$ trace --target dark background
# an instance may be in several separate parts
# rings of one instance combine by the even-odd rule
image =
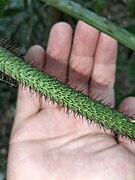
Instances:
[[[39,0],[0,0],[0,39],[6,38],[7,40],[12,42],[16,47],[20,47],[20,53],[25,54],[29,47],[34,44],[38,44],[46,46],[50,29],[52,25],[58,21],[64,21],[69,22],[74,29],[77,22],[76,20],[60,12],[53,8],[48,7],[47,5],[43,3]],[[96,13],[109,19],[120,26],[130,31],[135,34],[135,0],[90,0],[73,0],[88,8]],[[1,81],[0,82],[0,180],[5,179],[6,167],[8,148],[9,138],[12,125],[15,113],[16,99],[17,88],[9,86],[9,85]],[[135,95],[135,53],[131,50],[119,44],[119,49],[117,61],[117,69],[115,89],[116,93],[116,105],[118,106],[121,100],[125,97],[131,95]]]

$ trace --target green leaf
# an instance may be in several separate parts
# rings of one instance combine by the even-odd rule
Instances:
[[[102,0],[95,0],[92,4],[92,10],[94,10],[94,12],[98,13],[98,14],[103,11],[104,7],[105,9],[106,1],[104,0],[100,1]]]
[[[79,20],[81,20],[91,25],[101,31],[116,39],[118,41],[129,48],[133,50],[135,50],[135,35],[134,35],[126,30],[116,25],[110,21],[103,17],[98,16],[98,15],[93,12],[74,2],[69,0],[41,0],[51,6],[56,8],[69,15]]]
[[[20,9],[19,7],[17,8],[11,8],[7,9],[3,12],[3,16],[10,16],[8,17],[12,16],[16,16],[15,15],[20,13],[24,11],[24,8],[23,10],[20,6]]]
[[[132,18],[135,18],[135,1],[133,0],[132,0],[129,5],[130,9],[130,13]]]
[[[0,12],[2,12],[5,8],[9,2],[11,0],[0,0]]]
[[[135,52],[134,52],[130,60],[129,67],[128,69],[131,76],[133,79],[135,76]]]

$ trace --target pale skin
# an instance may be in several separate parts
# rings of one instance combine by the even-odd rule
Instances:
[[[30,92],[27,88],[22,88],[20,84],[18,93],[18,97],[16,114],[10,140],[9,154],[8,161],[7,180],[115,180],[135,180],[135,145],[118,136],[117,141],[114,135],[108,130],[105,132],[95,125],[89,125],[79,117],[74,117],[74,114],[67,115],[63,109],[59,111],[57,107],[46,101],[35,93]],[[27,54],[27,56],[31,58],[38,68],[43,68],[51,74],[56,75],[63,81],[69,83],[73,87],[83,88],[86,94],[90,94],[93,98],[98,97],[111,106],[115,106],[114,94],[114,90],[117,50],[117,43],[115,40],[92,27],[80,21],[79,21],[76,27],[75,33],[73,38],[71,25],[61,22],[54,25],[51,30],[48,44],[46,51],[40,46],[36,45],[30,48]],[[119,110],[125,113],[132,115],[135,113],[135,97],[129,97],[122,101]]]

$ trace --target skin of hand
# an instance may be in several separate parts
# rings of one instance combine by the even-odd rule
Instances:
[[[45,99],[36,93],[31,91],[27,88],[23,88],[20,84],[18,92],[18,97],[16,115],[10,139],[7,174],[7,180],[115,180],[135,180],[135,145],[118,136],[117,138],[108,130],[104,131],[95,124],[88,124],[79,117],[75,117],[73,113],[66,114],[64,109],[59,110],[56,105]],[[64,22],[60,22],[54,25],[51,30],[46,51],[41,46],[37,45],[30,48],[27,55],[38,68],[43,69],[52,75],[57,75],[62,81],[67,83],[76,88],[83,88],[86,94],[90,95],[94,98],[98,97],[108,104],[112,107],[115,105],[114,98],[114,88],[117,52],[117,42],[110,37],[79,20],[76,27],[75,32],[73,37],[72,29],[70,25]],[[135,97],[130,97],[123,100],[119,108],[120,111],[132,115],[135,111]]]

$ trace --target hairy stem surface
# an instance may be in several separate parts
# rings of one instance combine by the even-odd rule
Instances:
[[[120,134],[131,139],[135,141],[135,122],[129,117],[128,116],[118,112],[115,110],[106,106],[103,104],[94,100],[80,92],[79,92],[67,85],[39,70],[23,60],[7,50],[1,46],[0,51],[0,71],[11,77],[21,83],[33,89],[37,92],[46,97],[56,102],[62,106],[66,107],[76,113],[82,115],[82,117],[85,117],[88,121],[92,121],[97,123],[102,126],[108,129],[110,129],[115,133]]]

